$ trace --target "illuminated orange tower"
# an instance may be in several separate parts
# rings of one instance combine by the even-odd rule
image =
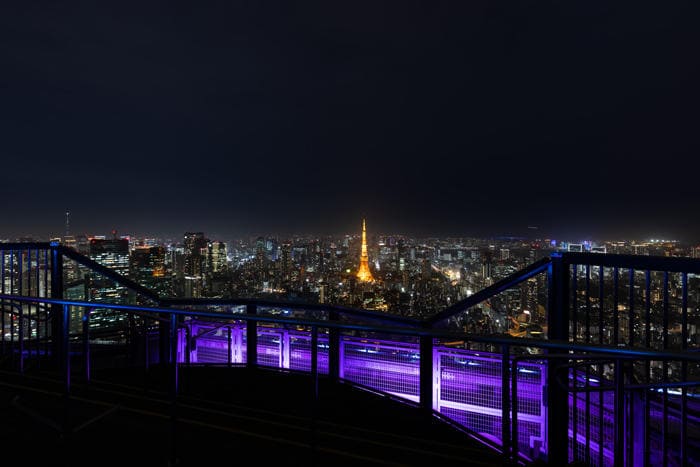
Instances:
[[[371,272],[369,267],[366,238],[366,230],[365,221],[363,218],[362,229],[362,244],[361,249],[360,264],[359,269],[357,273],[357,278],[362,282],[370,282],[374,280]]]

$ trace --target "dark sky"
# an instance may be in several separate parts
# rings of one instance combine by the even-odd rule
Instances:
[[[663,236],[700,241],[699,27],[688,2],[535,1],[462,0],[448,1],[227,1],[147,2],[2,2],[0,9],[0,207],[3,213],[0,236],[61,234],[66,207],[72,211],[72,233],[180,234],[187,230],[202,230],[220,235],[357,231],[363,214],[374,231],[427,235],[541,234],[580,237]]]

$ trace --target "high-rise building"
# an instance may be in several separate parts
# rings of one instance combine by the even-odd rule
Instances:
[[[361,248],[360,263],[359,268],[357,274],[357,278],[362,282],[370,282],[374,280],[371,272],[369,268],[369,263],[367,247],[366,236],[366,226],[365,221],[363,218],[362,229],[362,241]]]
[[[207,260],[208,270],[207,272],[214,274],[224,272],[227,266],[227,249],[225,243],[218,241],[208,242]]]
[[[89,245],[89,257],[96,262],[125,277],[129,277],[129,244],[127,239],[103,239],[91,238]],[[113,280],[94,272],[86,275],[86,300],[91,301],[124,304],[129,303],[129,293],[127,288],[120,285]],[[101,330],[119,328],[123,327],[127,319],[127,315],[123,313],[115,313],[108,310],[94,310],[91,316],[91,325]]]
[[[206,252],[208,241],[202,232],[186,232],[184,236],[185,261],[184,268],[184,272],[186,276],[201,276],[203,272],[203,263],[205,259],[202,251]]]
[[[281,283],[284,288],[288,287],[291,279],[292,267],[291,242],[284,242],[281,247],[281,256],[279,264],[280,266],[281,279]]]
[[[510,257],[510,250],[507,248],[503,248],[501,249],[500,250],[500,259],[503,261],[505,261],[509,259]]]
[[[130,256],[130,278],[142,285],[149,288],[162,296],[166,296],[170,295],[169,285],[170,279],[166,273],[166,268],[165,264],[166,256],[166,251],[164,247],[160,246],[149,247],[145,246],[141,246],[132,249]]]
[[[127,240],[123,239],[98,239],[94,238],[90,240],[89,249],[89,258],[104,266],[125,277],[129,277],[129,245]],[[126,288],[117,284],[112,280],[94,273],[90,277],[89,285],[89,299],[100,301],[111,301],[114,303],[125,303],[127,292]]]

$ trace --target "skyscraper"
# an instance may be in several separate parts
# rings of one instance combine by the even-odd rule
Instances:
[[[204,263],[208,240],[202,232],[186,232],[184,236],[185,260],[184,271],[186,276],[201,276],[203,271],[203,263]]]
[[[102,265],[107,267],[123,276],[129,277],[129,247],[128,240],[124,239],[98,239],[94,238],[90,240],[89,249],[89,258]],[[110,301],[113,303],[126,303],[126,299],[128,292],[126,288],[117,284],[112,280],[95,273],[91,275],[90,282],[90,290],[89,299],[97,301]]]
[[[130,255],[130,266],[129,273],[131,278],[142,285],[149,288],[162,296],[167,296],[172,293],[169,286],[170,280],[166,273],[165,261],[166,255],[166,251],[164,247],[160,246],[141,246],[133,249]]]
[[[208,242],[207,271],[208,274],[214,274],[223,272],[227,266],[227,249],[225,243],[218,241]]]
[[[365,221],[363,218],[362,229],[362,242],[361,249],[360,262],[359,269],[357,273],[357,278],[362,282],[370,282],[374,280],[371,272],[369,268],[368,254],[367,250],[366,235],[366,226]]]
[[[125,277],[129,277],[129,242],[125,239],[105,239],[91,238],[89,245],[89,258]],[[118,284],[114,281],[93,271],[86,276],[86,299],[91,301],[124,304],[130,303],[129,292],[127,288]],[[123,328],[127,319],[127,315],[123,313],[115,313],[105,309],[95,309],[91,315],[91,326],[103,330],[111,328]]]

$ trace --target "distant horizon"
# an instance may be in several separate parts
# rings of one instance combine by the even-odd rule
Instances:
[[[389,230],[380,230],[372,229],[372,222],[368,220],[368,237],[378,237],[402,236],[417,239],[437,238],[442,239],[507,239],[528,241],[545,240],[554,240],[571,243],[582,242],[593,242],[600,243],[621,241],[632,242],[650,242],[654,241],[673,242],[687,244],[700,243],[700,237],[696,240],[687,238],[650,234],[645,236],[639,235],[634,236],[621,234],[601,236],[571,234],[567,235],[547,234],[538,234],[536,229],[527,229],[526,233],[503,232],[483,233],[441,233],[437,232],[433,233],[426,232],[418,233],[407,232],[395,229]],[[261,229],[257,231],[239,232],[222,232],[215,229],[200,228],[184,229],[180,232],[160,232],[141,230],[99,229],[92,229],[84,231],[70,231],[69,235],[76,237],[81,236],[93,237],[97,236],[112,237],[112,231],[116,230],[116,237],[151,238],[177,241],[182,239],[186,232],[203,232],[205,236],[211,240],[225,241],[229,240],[250,239],[258,237],[270,238],[325,237],[359,236],[361,232],[360,228],[353,230],[329,232],[314,232],[311,228],[307,231],[289,232],[277,232],[267,229]],[[36,241],[48,241],[54,238],[61,238],[65,237],[65,232],[47,233],[38,233],[26,232],[19,234],[12,234],[3,232],[0,236],[2,240],[10,240],[22,238],[32,238]]]

